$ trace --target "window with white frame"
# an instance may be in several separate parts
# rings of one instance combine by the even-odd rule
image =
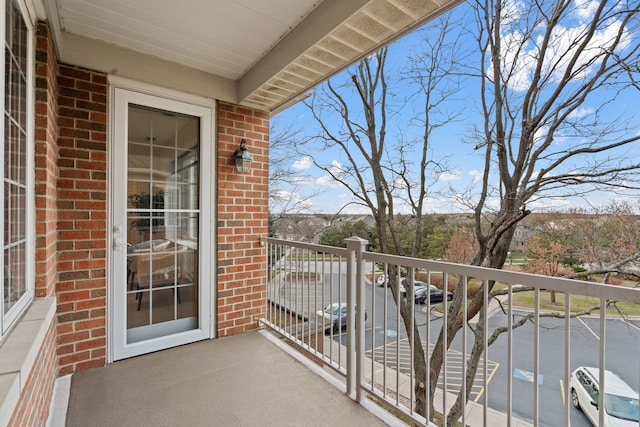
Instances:
[[[20,317],[33,297],[33,241],[34,233],[33,220],[34,208],[33,185],[33,139],[32,135],[33,111],[34,106],[32,93],[33,83],[34,32],[24,4],[18,0],[1,0],[5,12],[2,19],[4,43],[4,71],[0,88],[2,92],[4,119],[0,125],[3,131],[2,152],[3,160],[0,164],[3,178],[3,196],[0,200],[0,209],[4,219],[0,222],[2,241],[3,267],[0,272],[3,285],[0,291],[0,298],[4,302],[0,307],[0,339]]]

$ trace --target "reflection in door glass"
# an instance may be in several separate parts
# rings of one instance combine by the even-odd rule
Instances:
[[[191,329],[198,328],[198,297],[199,293],[198,270],[199,195],[199,119],[140,106],[130,105],[129,110],[127,184],[127,316],[128,342],[130,343]]]

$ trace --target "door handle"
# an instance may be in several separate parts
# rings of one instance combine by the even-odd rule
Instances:
[[[117,251],[122,250],[123,246],[124,248],[124,243],[122,239],[121,227],[119,226],[114,226],[113,229],[113,249]]]

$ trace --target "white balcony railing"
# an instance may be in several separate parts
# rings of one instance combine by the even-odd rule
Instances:
[[[347,239],[347,249],[273,239],[269,239],[268,311],[264,323],[282,335],[344,380],[347,394],[360,403],[366,396],[393,407],[404,417],[421,424],[432,425],[415,409],[414,342],[423,342],[427,368],[433,357],[433,346],[449,316],[447,298],[440,304],[421,304],[408,297],[413,319],[406,329],[387,281],[379,278],[390,271],[397,271],[398,280],[427,282],[447,291],[462,292],[464,319],[474,291],[481,288],[487,308],[461,328],[448,350],[442,349],[442,368],[433,405],[437,413],[446,413],[460,391],[466,389],[467,381],[473,381],[467,405],[460,419],[463,425],[494,425],[497,416],[503,425],[589,425],[585,416],[571,405],[569,376],[577,366],[588,365],[615,371],[637,390],[640,382],[640,323],[625,314],[640,313],[640,289],[550,277],[368,252],[363,239]],[[482,340],[482,354],[476,376],[467,380],[467,362],[478,325],[488,331]],[[339,317],[334,328],[330,316],[319,315],[326,306],[346,302],[346,318]],[[586,316],[571,310],[572,302],[586,303],[599,306]],[[488,337],[498,327],[505,332],[490,346]],[[489,295],[486,284],[495,280],[494,292],[499,289],[504,295]],[[552,291],[560,303],[548,305]],[[600,425],[604,425],[604,411],[600,411]],[[601,392],[598,404],[603,407],[603,396]],[[600,384],[606,381],[601,373]]]

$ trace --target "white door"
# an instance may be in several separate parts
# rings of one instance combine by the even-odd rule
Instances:
[[[111,159],[111,209],[110,306],[111,320],[110,339],[111,361],[163,349],[211,337],[212,281],[210,276],[211,256],[211,190],[213,164],[211,146],[213,108],[177,101],[119,88],[113,88],[113,125]]]

